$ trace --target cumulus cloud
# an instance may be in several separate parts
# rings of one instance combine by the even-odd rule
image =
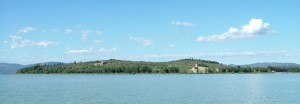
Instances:
[[[189,22],[175,21],[173,21],[170,23],[176,26],[178,26],[189,27],[193,26],[195,25]]]
[[[130,40],[132,40],[143,45],[144,46],[148,46],[154,43],[153,42],[151,39],[150,39],[142,37],[130,37]]]
[[[101,53],[114,53],[118,52],[119,49],[117,48],[112,48],[108,49],[102,48],[98,50],[100,54]]]
[[[35,47],[33,46],[42,47],[47,47],[52,45],[56,45],[60,43],[57,42],[44,40],[42,41],[33,41],[26,39],[23,38],[19,36],[10,36],[11,40],[6,43],[10,43],[10,47],[12,48],[16,48],[31,47]]]
[[[25,27],[21,29],[17,32],[24,33],[30,32],[35,30],[37,30],[33,27]]]
[[[65,34],[68,34],[72,32],[74,30],[69,29],[65,29]]]
[[[261,35],[264,35],[272,32],[269,27],[270,27],[270,24],[268,23],[264,23],[262,19],[254,19],[256,18],[249,20],[249,24],[247,24],[243,26],[239,29],[234,27],[230,27],[228,31],[221,34],[216,34],[209,36],[202,36],[198,37],[196,41],[201,42],[219,41],[233,39],[240,39],[253,37]]]
[[[75,50],[67,49],[67,53],[77,54],[81,54],[92,53],[93,52],[93,48],[91,48],[87,49]]]

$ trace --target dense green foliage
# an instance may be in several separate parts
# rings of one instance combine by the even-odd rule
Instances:
[[[252,67],[230,66],[224,65],[214,61],[201,60],[195,59],[184,59],[175,61],[165,62],[155,62],[133,61],[129,61],[110,59],[111,60],[99,61],[83,62],[77,63],[75,62],[71,64],[60,64],[48,66],[49,65],[37,65],[20,69],[17,73],[32,73],[30,74],[39,73],[43,73],[47,74],[52,73],[133,73],[131,74],[138,73],[192,73],[191,68],[195,66],[195,64],[202,66],[208,67],[210,73],[249,73],[272,72],[300,72],[300,68],[298,67]],[[106,62],[103,64],[98,64],[98,63]]]

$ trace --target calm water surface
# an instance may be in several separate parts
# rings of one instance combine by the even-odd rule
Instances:
[[[116,75],[90,74],[79,74],[37,75],[26,74],[28,75],[7,74],[9,75],[0,75],[0,104],[121,104],[195,104],[199,103],[208,104],[300,104],[300,74],[203,74],[157,74],[124,75],[120,74]]]

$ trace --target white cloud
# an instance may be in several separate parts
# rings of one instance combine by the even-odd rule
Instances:
[[[90,48],[88,49],[74,50],[67,49],[67,53],[77,54],[81,54],[92,53],[93,52],[93,48]]]
[[[43,40],[45,41],[32,42],[34,46],[38,46],[47,47],[51,45],[57,45],[58,43],[53,41],[49,41]]]
[[[94,40],[94,43],[98,45],[101,45],[103,42],[104,41],[98,40]]]
[[[34,27],[25,27],[21,29],[17,32],[25,33],[30,32],[36,30]]]
[[[195,25],[189,22],[175,21],[173,21],[170,23],[176,26],[178,26],[189,27],[193,26]]]
[[[89,34],[93,31],[91,30],[82,30],[81,33],[82,34],[81,37],[82,40],[85,40],[88,35]]]
[[[69,29],[65,29],[65,34],[68,34],[72,32],[74,30]]]
[[[82,30],[81,33],[82,35],[81,39],[84,40],[86,39],[89,34],[94,33],[97,35],[100,35],[104,33],[102,31],[94,30]]]
[[[130,40],[132,40],[141,44],[144,46],[148,46],[154,43],[153,42],[151,39],[150,39],[142,37],[130,37]]]
[[[96,35],[100,35],[104,33],[101,31],[96,30],[96,32],[95,30]]]
[[[16,48],[31,47],[35,47],[33,46],[42,47],[47,47],[52,45],[56,45],[60,43],[57,42],[44,40],[42,41],[31,41],[27,39],[25,39],[19,36],[10,36],[11,40],[12,41],[7,41],[7,43],[10,43],[10,47],[12,48]]]
[[[109,54],[114,53],[116,53],[120,50],[117,48],[111,48],[107,49],[105,48],[101,48],[98,50],[96,50],[92,48],[86,49],[82,49],[76,50],[67,48],[67,53],[76,54],[89,54],[98,53],[96,52],[101,53]]]
[[[249,24],[247,24],[241,27],[241,29],[236,28],[234,27],[230,27],[228,31],[224,33],[220,34],[216,34],[209,36],[202,36],[198,37],[196,41],[201,42],[219,41],[231,39],[240,39],[253,37],[270,33],[272,32],[269,28],[270,24],[268,23],[264,23],[262,19],[254,19],[256,18],[249,20]]]
[[[81,32],[82,36],[81,39],[84,40],[87,38],[88,34],[89,34],[93,31],[89,30],[82,30]]]
[[[10,36],[11,40],[10,42],[11,48],[20,48],[28,46],[30,46],[31,42],[31,41],[27,39],[23,39],[22,37],[18,36]]]
[[[102,48],[98,50],[100,54],[101,53],[115,53],[119,51],[119,49],[117,48],[112,48],[108,49]]]

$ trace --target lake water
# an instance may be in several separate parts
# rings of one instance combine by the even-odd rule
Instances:
[[[95,74],[66,74],[48,75],[44,74],[36,75],[29,74],[25,75],[11,74],[0,75],[0,104],[201,104],[199,103],[206,104],[300,104],[300,74],[145,74],[127,75],[119,74],[115,75]]]

